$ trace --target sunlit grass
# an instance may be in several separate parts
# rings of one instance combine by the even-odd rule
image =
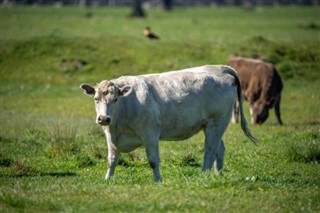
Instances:
[[[189,212],[320,212],[319,185],[319,123],[320,89],[319,85],[320,52],[318,47],[320,32],[315,28],[310,28],[311,24],[319,25],[318,8],[300,8],[296,7],[260,8],[250,11],[237,8],[207,8],[187,9],[175,8],[171,13],[165,13],[161,10],[147,10],[148,19],[128,19],[129,9],[115,8],[92,9],[68,8],[1,8],[0,93],[0,212]],[[224,136],[226,147],[225,165],[223,173],[219,175],[212,172],[202,173],[204,138],[202,132],[187,140],[179,142],[166,141],[160,142],[161,171],[164,183],[154,185],[151,171],[143,147],[131,153],[122,154],[114,177],[109,181],[104,180],[107,164],[106,140],[101,129],[96,123],[93,99],[84,95],[78,86],[84,82],[94,84],[104,79],[110,79],[125,75],[160,72],[207,64],[225,64],[232,54],[263,58],[275,63],[284,81],[281,108],[284,125],[278,127],[273,109],[266,123],[260,126],[250,126],[252,133],[261,141],[257,147],[244,136],[239,125],[230,124]],[[142,29],[148,25],[162,38],[157,42],[146,40],[142,35]],[[245,115],[249,121],[248,103],[245,103]],[[89,11],[93,13],[89,20],[85,15]],[[79,62],[85,62],[79,67],[74,65]]]

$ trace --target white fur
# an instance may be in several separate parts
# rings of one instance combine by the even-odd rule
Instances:
[[[205,145],[203,171],[211,170],[214,162],[216,170],[221,171],[223,166],[224,152],[224,146],[222,137],[229,123],[232,113],[233,107],[240,85],[236,72],[232,68],[225,66],[202,66],[178,71],[174,71],[160,74],[156,74],[136,76],[126,76],[103,83],[101,83],[95,87],[95,91],[102,91],[110,81],[121,92],[121,88],[131,86],[126,94],[117,96],[117,101],[112,102],[110,96],[100,97],[107,99],[96,103],[97,117],[107,115],[111,117],[111,123],[107,126],[103,127],[106,135],[108,146],[108,161],[109,167],[106,175],[106,179],[112,178],[119,156],[120,152],[129,152],[140,146],[144,146],[146,150],[148,161],[153,170],[154,178],[155,181],[161,181],[161,177],[159,167],[160,160],[159,153],[159,140],[182,140],[188,138],[203,129],[205,136]],[[251,134],[247,128],[245,120],[241,110],[242,127],[245,132],[250,138]]]

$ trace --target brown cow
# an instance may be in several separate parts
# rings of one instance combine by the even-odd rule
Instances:
[[[271,64],[257,59],[253,59],[237,57],[233,57],[229,60],[228,65],[232,67],[237,71],[241,81],[242,89],[243,96],[245,100],[249,101],[250,108],[251,122],[253,124],[261,124],[267,120],[268,116],[268,112],[270,108],[274,107],[276,116],[279,124],[281,125],[283,124],[280,116],[280,109],[281,93],[283,86],[281,79],[275,67]],[[234,124],[238,122],[238,103],[235,103],[232,120]]]

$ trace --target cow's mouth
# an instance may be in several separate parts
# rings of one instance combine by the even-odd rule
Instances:
[[[99,116],[97,119],[97,123],[103,126],[106,126],[110,124],[111,120],[112,119],[108,116]]]

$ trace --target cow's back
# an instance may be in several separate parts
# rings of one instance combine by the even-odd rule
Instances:
[[[280,76],[277,71],[275,67],[271,64],[260,60],[255,59],[251,59],[239,57],[234,57],[229,60],[228,65],[234,68],[237,72],[240,78],[243,92],[246,99],[252,98],[254,100],[260,99],[262,94],[264,99],[269,99],[280,94],[282,90],[283,86]],[[247,94],[252,94],[256,97],[247,97]]]
[[[136,113],[133,117],[142,116],[152,117],[157,116],[154,123],[149,125],[157,125],[153,127],[160,129],[161,139],[179,140],[187,138],[191,136],[202,129],[206,119],[213,117],[226,116],[227,113],[231,112],[236,95],[236,88],[233,76],[227,74],[226,70],[231,68],[224,66],[202,66],[188,69],[157,74],[153,74],[137,76],[128,76],[121,78],[121,81],[126,81],[132,85],[135,90],[136,96],[141,107],[147,109],[142,114]],[[227,105],[231,109],[226,109]]]

